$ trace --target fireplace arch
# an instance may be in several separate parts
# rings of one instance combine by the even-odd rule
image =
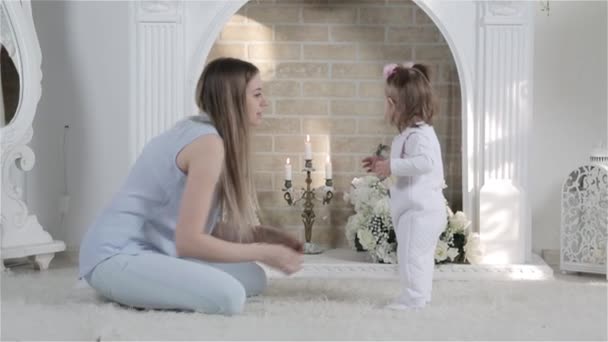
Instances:
[[[531,224],[528,195],[528,156],[526,148],[529,134],[532,98],[533,17],[533,3],[513,1],[459,1],[413,0],[434,22],[450,47],[456,63],[461,87],[463,125],[462,130],[463,206],[485,246],[487,263],[523,263],[530,259],[531,247]],[[200,2],[180,1],[145,1],[132,3],[133,25],[133,61],[138,67],[133,69],[132,91],[136,96],[130,121],[131,133],[131,155],[133,160],[148,139],[194,108],[192,96],[197,77],[217,36],[227,22],[247,1],[217,1]],[[145,71],[155,68],[159,71],[152,79]]]

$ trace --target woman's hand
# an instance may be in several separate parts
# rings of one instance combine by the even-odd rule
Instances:
[[[286,246],[290,248],[299,253],[303,253],[303,243],[289,234],[283,230],[271,226],[265,225],[259,225],[254,228],[254,236],[255,242],[274,244],[278,244]]]
[[[291,248],[282,245],[262,243],[258,245],[260,249],[260,257],[259,261],[288,275],[292,274],[298,271],[302,268],[302,255]]]

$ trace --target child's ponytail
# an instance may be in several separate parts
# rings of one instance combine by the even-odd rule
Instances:
[[[412,69],[414,69],[418,71],[423,74],[429,83],[430,83],[431,77],[430,79],[431,74],[430,69],[427,65],[423,64],[414,64],[412,67]]]

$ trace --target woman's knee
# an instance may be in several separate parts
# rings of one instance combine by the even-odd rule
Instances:
[[[225,286],[215,294],[212,300],[214,304],[211,308],[208,305],[208,298],[201,298],[199,305],[195,310],[208,313],[228,315],[229,316],[239,314],[243,312],[246,299],[246,292],[244,287],[240,284],[230,284],[232,285]]]
[[[264,291],[267,285],[267,278],[264,269],[255,263],[238,264],[238,272],[233,271],[231,276],[218,282],[216,291],[212,295],[214,307],[205,309],[205,299],[210,297],[201,298],[201,303],[196,311],[229,315],[235,315],[243,312],[246,301],[246,297],[258,295]]]

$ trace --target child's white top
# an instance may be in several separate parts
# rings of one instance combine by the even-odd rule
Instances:
[[[416,126],[406,128],[403,132],[394,138],[392,144],[390,166],[394,181],[391,187],[391,209],[393,218],[397,218],[406,211],[411,210],[421,211],[428,210],[437,210],[445,207],[445,201],[442,193],[445,183],[440,144],[433,127],[425,123],[421,123]]]

